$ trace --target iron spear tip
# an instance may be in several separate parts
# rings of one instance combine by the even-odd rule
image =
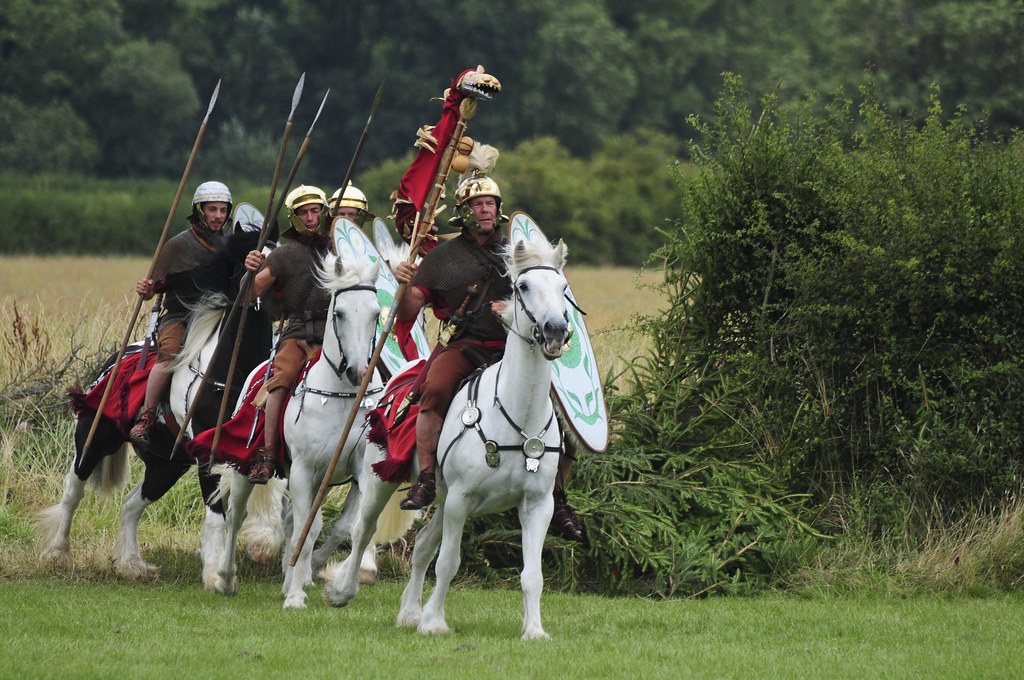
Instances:
[[[218,80],[210,100],[206,114],[203,121],[204,125],[205,125],[214,107],[218,97],[221,84],[221,79]]]

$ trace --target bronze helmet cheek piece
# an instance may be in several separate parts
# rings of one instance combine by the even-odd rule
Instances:
[[[296,211],[303,206],[317,204],[321,206],[321,210],[316,233],[322,234],[326,233],[326,228],[330,223],[330,212],[325,192],[318,187],[306,185],[302,185],[291,191],[286,198],[288,218],[292,226],[299,235],[311,235],[315,234],[308,229]]]

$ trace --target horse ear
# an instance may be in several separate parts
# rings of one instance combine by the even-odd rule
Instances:
[[[378,278],[381,264],[381,259],[377,259],[379,260],[374,261],[369,268],[368,276],[366,277],[367,281],[372,282],[376,282],[377,278]]]
[[[564,269],[567,261],[567,247],[563,239],[560,238],[556,247],[556,257],[560,263],[556,266],[559,270]]]
[[[341,278],[343,275],[345,267],[343,262],[340,257],[334,257],[334,273],[336,278]]]
[[[523,239],[515,243],[512,253],[511,264],[517,268],[518,268],[520,262],[524,256],[526,251],[526,243]]]

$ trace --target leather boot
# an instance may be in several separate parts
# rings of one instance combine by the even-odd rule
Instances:
[[[265,447],[257,449],[256,463],[251,469],[248,481],[253,484],[263,485],[268,483],[271,478],[275,475],[276,469],[276,457],[275,452]]]
[[[557,486],[553,488],[554,504],[554,509],[551,520],[550,528],[553,533],[568,540],[579,541],[583,540],[583,534],[571,509],[567,503],[567,498],[563,488]]]
[[[153,424],[156,420],[156,408],[151,407],[142,411],[133,427],[131,428],[129,436],[133,444],[137,445],[143,448],[148,448],[150,441],[150,431]]]
[[[406,497],[401,502],[399,507],[403,510],[416,510],[421,509],[427,506],[434,500],[436,493],[436,485],[435,474],[433,470],[422,472],[421,471],[418,482],[412,485]]]

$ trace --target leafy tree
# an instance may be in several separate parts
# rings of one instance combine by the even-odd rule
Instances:
[[[13,97],[0,97],[0,165],[7,169],[27,173],[56,172],[89,172],[99,159],[99,148],[86,123],[75,114],[68,102],[59,102],[43,107],[29,107]]]
[[[91,120],[104,156],[104,173],[111,175],[141,173],[180,173],[199,122],[195,116],[201,104],[190,77],[181,67],[178,55],[169,45],[136,41],[118,47],[96,78],[91,94],[94,100],[103,100],[106,105],[102,110],[91,110]]]

